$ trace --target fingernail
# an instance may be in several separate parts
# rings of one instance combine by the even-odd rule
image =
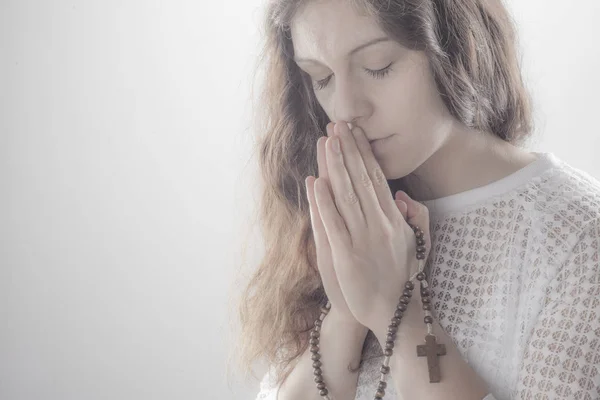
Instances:
[[[337,122],[336,122],[333,129],[334,133],[334,134],[339,135],[343,132],[340,131],[342,130],[341,125],[342,127],[341,123]]]

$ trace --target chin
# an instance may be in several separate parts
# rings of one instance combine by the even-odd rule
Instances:
[[[379,163],[383,173],[387,181],[394,180],[404,178],[410,175],[415,170],[409,165],[404,165],[398,157],[388,157],[384,159],[376,157],[376,158]]]

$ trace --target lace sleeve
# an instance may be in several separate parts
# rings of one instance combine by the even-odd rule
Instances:
[[[260,383],[259,392],[257,395],[256,400],[277,400],[278,391],[279,389],[273,380],[273,376],[270,369],[265,373]]]
[[[518,380],[513,399],[556,399],[587,400],[600,399],[600,266],[599,262],[600,230],[600,223],[595,220],[587,224],[574,247],[546,292],[544,304],[526,345],[522,362],[518,372]]]

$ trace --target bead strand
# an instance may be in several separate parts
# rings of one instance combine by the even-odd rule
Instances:
[[[310,346],[310,351],[312,354],[311,358],[313,361],[313,367],[315,376],[314,380],[317,385],[317,389],[319,390],[319,394],[327,400],[332,400],[328,393],[328,389],[327,389],[323,379],[321,365],[323,364],[320,360],[321,356],[319,352],[319,342],[320,332],[323,320],[330,310],[332,304],[328,301],[324,307],[321,307],[321,316],[315,321],[313,330],[311,332],[311,338],[309,341]]]
[[[422,270],[424,263],[426,250],[423,230],[416,226],[409,224],[415,233],[417,241],[417,252],[416,257],[420,262],[419,271],[405,283],[403,291],[398,303],[397,307],[388,327],[384,352],[384,360],[380,369],[381,374],[374,400],[383,400],[387,386],[387,378],[390,372],[389,362],[391,358],[399,325],[411,299],[414,286],[413,281],[415,276],[421,283],[421,296],[423,303],[423,308],[426,312],[425,323],[428,324],[428,332],[430,333],[432,318],[429,311],[430,309],[429,292],[427,288],[426,275]],[[314,327],[310,335],[310,350],[312,354],[313,366],[315,378],[314,379],[320,395],[327,400],[332,400],[322,375],[322,363],[320,360],[319,346],[320,332],[323,320],[331,308],[331,304],[327,300],[327,304],[321,308],[321,315],[315,322]]]

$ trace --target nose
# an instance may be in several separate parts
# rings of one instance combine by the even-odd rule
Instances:
[[[334,98],[334,117],[336,121],[345,121],[351,124],[351,129],[358,124],[360,120],[366,118],[369,112],[369,105],[365,95],[358,85],[348,80],[337,79]]]

